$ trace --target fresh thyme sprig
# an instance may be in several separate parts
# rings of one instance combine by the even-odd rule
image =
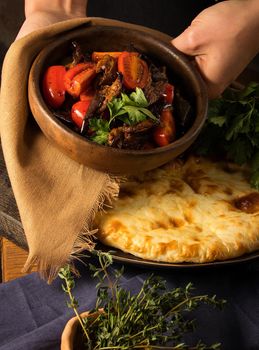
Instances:
[[[59,276],[60,278],[65,280],[65,284],[62,284],[62,288],[65,293],[69,295],[70,302],[66,302],[68,307],[73,309],[75,314],[76,315],[81,326],[83,332],[88,342],[89,341],[90,343],[90,338],[88,334],[87,330],[84,326],[83,321],[77,309],[78,309],[78,302],[72,294],[72,290],[75,286],[75,282],[69,265],[66,265],[66,266],[60,269]]]
[[[137,349],[150,350],[154,349],[189,350],[214,350],[220,348],[220,344],[207,345],[200,342],[193,346],[187,345],[183,340],[183,335],[194,330],[195,322],[186,317],[188,313],[203,304],[209,304],[215,307],[222,307],[226,301],[218,300],[216,296],[200,295],[193,295],[193,287],[191,283],[182,288],[176,288],[169,291],[166,286],[166,281],[157,276],[151,275],[145,281],[137,294],[133,294],[121,286],[120,281],[123,274],[123,268],[119,270],[112,269],[112,258],[110,253],[94,252],[99,261],[99,266],[89,264],[93,277],[98,279],[97,288],[97,298],[95,308],[89,312],[89,316],[99,314],[95,317],[81,318],[78,312],[78,303],[73,296],[71,291],[76,284],[68,266],[61,270],[59,276],[66,281],[63,290],[70,296],[68,306],[73,308],[85,337],[85,343],[83,349],[96,350],[121,349],[119,350]]]

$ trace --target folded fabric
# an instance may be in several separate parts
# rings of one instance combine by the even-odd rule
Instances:
[[[118,185],[106,174],[88,168],[71,160],[57,150],[45,137],[33,123],[29,111],[27,99],[27,81],[30,68],[35,57],[42,48],[62,33],[89,22],[87,19],[78,19],[59,23],[33,33],[13,43],[6,55],[3,66],[0,104],[1,116],[0,126],[2,146],[7,168],[29,246],[29,257],[25,268],[29,269],[31,265],[36,263],[40,271],[44,272],[50,279],[55,275],[59,267],[78,249],[89,248],[89,224],[94,210],[98,208],[104,194],[116,195],[118,191]]]
[[[1,142],[8,172],[26,236],[29,248],[29,256],[24,269],[29,270],[34,263],[50,282],[62,265],[82,250],[91,248],[91,221],[96,210],[102,206],[103,201],[107,199],[111,201],[117,196],[119,189],[118,181],[107,174],[91,169],[72,160],[62,153],[43,135],[30,114],[27,97],[27,86],[29,71],[34,59],[43,47],[63,33],[81,26],[110,25],[128,27],[150,32],[163,40],[169,41],[169,37],[159,32],[142,27],[116,21],[99,18],[81,18],[61,22],[36,31],[13,43],[7,53],[3,64],[0,103],[1,116],[0,121]]]

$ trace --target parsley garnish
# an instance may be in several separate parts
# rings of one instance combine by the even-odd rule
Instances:
[[[135,124],[150,118],[154,120],[158,120],[147,107],[149,104],[142,90],[137,87],[135,92],[133,92],[129,95],[122,92],[120,98],[114,98],[110,103],[109,101],[108,106],[110,113],[110,119],[109,123],[113,122],[117,118],[121,120],[126,124],[131,125]]]
[[[209,155],[218,152],[225,153],[228,159],[240,165],[247,163],[251,164],[252,173],[251,176],[251,186],[259,190],[259,83],[252,82],[246,88],[241,91],[237,91],[232,89],[227,89],[221,98],[212,100],[209,105],[208,118],[204,128],[198,140],[196,149],[199,154],[204,155]]]
[[[117,119],[121,120],[124,124],[129,125],[133,125],[141,122],[149,118],[157,121],[157,119],[148,108],[149,104],[141,88],[136,88],[136,91],[131,93],[130,96],[122,92],[119,98],[114,98],[108,103],[108,107],[110,115],[110,119],[107,121],[103,119],[99,118],[91,118],[89,121],[89,127],[94,134],[90,139],[95,142],[101,144],[107,144],[109,133],[112,128],[112,123]]]
[[[94,135],[90,137],[91,140],[97,143],[102,144],[106,144],[107,142],[110,129],[109,128],[109,122],[103,119],[97,118],[91,118],[89,121],[89,127],[94,133]]]

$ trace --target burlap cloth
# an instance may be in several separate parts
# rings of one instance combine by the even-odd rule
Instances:
[[[61,22],[36,31],[13,43],[7,53],[3,64],[0,103],[0,127],[2,147],[7,168],[28,244],[29,254],[24,270],[29,271],[32,265],[36,264],[39,272],[50,281],[55,277],[60,267],[75,257],[83,250],[91,248],[91,224],[94,214],[102,205],[105,200],[111,201],[116,198],[119,190],[118,181],[107,174],[88,168],[70,159],[49,142],[37,126],[30,113],[27,96],[27,85],[30,68],[36,56],[40,50],[64,32],[83,26],[106,25],[124,26],[150,32],[168,42],[169,37],[158,32],[141,27],[116,21],[99,18],[81,18]]]

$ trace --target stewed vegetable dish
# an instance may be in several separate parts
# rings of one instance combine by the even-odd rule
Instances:
[[[188,125],[190,117],[190,105],[179,93],[170,81],[165,66],[160,67],[154,64],[150,58],[136,51],[83,53],[78,43],[73,43],[74,48],[70,63],[66,65],[53,65],[47,68],[42,79],[42,91],[45,102],[52,111],[54,115],[75,131],[91,141],[104,145],[125,149],[145,150],[168,145],[181,136]],[[183,109],[185,116],[177,115],[178,106]]]

